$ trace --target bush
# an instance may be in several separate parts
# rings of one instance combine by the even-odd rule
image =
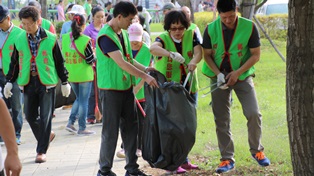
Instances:
[[[263,26],[265,30],[272,40],[283,40],[285,41],[287,36],[288,20],[288,15],[280,14],[275,14],[277,15],[261,16],[256,16],[256,17],[260,22]],[[209,23],[213,21],[213,12],[198,12],[194,14],[195,23],[199,28],[202,34],[203,34],[204,30]],[[264,34],[261,30],[260,31],[259,29],[261,38],[266,38]]]
[[[59,36],[61,32],[62,26],[64,22],[62,21],[58,22],[55,22],[54,24],[57,36]]]

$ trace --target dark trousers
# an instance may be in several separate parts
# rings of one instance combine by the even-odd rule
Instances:
[[[137,146],[138,149],[142,149],[142,143],[143,127],[145,118],[143,114],[137,105],[137,109],[138,123],[138,131]],[[146,104],[145,102],[144,102],[140,102],[140,104],[144,111]]]
[[[101,172],[105,172],[110,171],[113,165],[113,160],[117,143],[119,131],[119,127],[120,125],[121,134],[126,156],[126,164],[125,169],[131,173],[137,171],[139,166],[137,162],[138,157],[136,155],[137,143],[138,125],[135,107],[134,95],[132,89],[124,91],[100,90],[100,96],[102,104],[102,109],[103,115],[102,124],[103,122],[101,141],[100,156],[99,163]]]
[[[0,176],[5,176],[4,172],[4,168],[1,172],[0,170]]]
[[[46,89],[46,86],[42,85],[38,77],[39,76],[31,76],[30,81],[28,85],[24,87],[24,102],[25,116],[38,143],[36,148],[37,153],[41,153],[45,154],[48,148],[51,129],[52,109],[55,93],[55,88]],[[39,112],[37,111],[39,107]],[[39,119],[38,117],[39,114]]]

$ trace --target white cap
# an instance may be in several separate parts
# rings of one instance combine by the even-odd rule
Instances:
[[[140,41],[138,42],[142,41],[143,29],[143,27],[138,23],[134,23],[130,25],[128,29],[129,36],[129,40],[132,41]]]
[[[84,9],[83,6],[79,5],[74,5],[70,11],[66,13],[79,14],[83,15],[86,14]]]

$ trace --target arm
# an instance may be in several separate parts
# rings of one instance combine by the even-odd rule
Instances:
[[[151,45],[150,50],[151,54],[157,56],[161,56],[170,57],[170,52],[163,48],[162,43],[156,41]]]
[[[87,64],[91,64],[95,62],[94,51],[93,51],[91,42],[92,38],[88,43],[86,48],[84,52],[85,56],[85,59]]]
[[[201,61],[203,53],[201,45],[196,45],[194,48],[194,54],[193,59],[189,62],[188,66],[188,70],[190,71],[194,71],[196,68],[198,63]]]
[[[51,23],[49,30],[51,33],[56,34],[55,28],[53,24]]]
[[[113,59],[118,66],[122,69],[126,71],[130,74],[136,76],[134,77],[139,77],[145,80],[149,85],[158,87],[157,81],[154,78],[140,70],[138,69],[143,69],[143,66],[135,65],[130,64],[130,63],[125,61],[123,58],[122,54],[120,50],[117,50],[112,52],[106,53],[110,56],[109,57]],[[138,66],[142,68],[138,68],[135,66]],[[137,64],[139,64],[138,62]]]
[[[5,165],[6,175],[8,176],[15,175],[19,175],[22,167],[18,155],[18,148],[15,139],[15,134],[14,127],[12,122],[11,117],[4,102],[2,98],[0,98],[0,122],[1,120],[0,127],[0,134],[5,143],[6,148],[7,150],[7,154],[4,165]]]
[[[226,76],[226,79],[229,79],[227,83],[227,85],[234,85],[237,81],[239,76],[242,74],[258,62],[260,58],[260,47],[256,47],[258,48],[250,48],[251,56],[239,69],[231,72]]]
[[[11,57],[11,61],[8,73],[6,76],[6,78],[7,82],[11,82],[11,83],[15,82],[18,76],[19,70],[19,64],[18,60],[19,58],[19,54],[14,44],[14,49],[12,54]]]
[[[62,84],[68,83],[67,82],[68,76],[68,72],[65,67],[64,64],[64,59],[61,53],[61,51],[59,47],[58,43],[57,41],[53,49],[53,56],[55,64],[55,66],[58,76],[60,79]]]

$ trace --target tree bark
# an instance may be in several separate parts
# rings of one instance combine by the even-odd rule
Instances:
[[[244,17],[248,19],[252,19],[254,14],[255,4],[256,6],[256,0],[242,0],[242,3],[240,5],[240,10],[242,17]]]
[[[287,41],[287,68],[286,66],[287,74],[286,82],[287,114],[287,118],[288,126],[293,169],[294,175],[314,175],[314,73],[314,19],[313,15],[314,7],[312,0],[289,0],[288,40]]]
[[[42,13],[41,12],[41,17],[46,18],[47,18],[47,11],[48,13],[47,9],[48,11],[47,6],[47,0],[40,0],[41,7]]]

